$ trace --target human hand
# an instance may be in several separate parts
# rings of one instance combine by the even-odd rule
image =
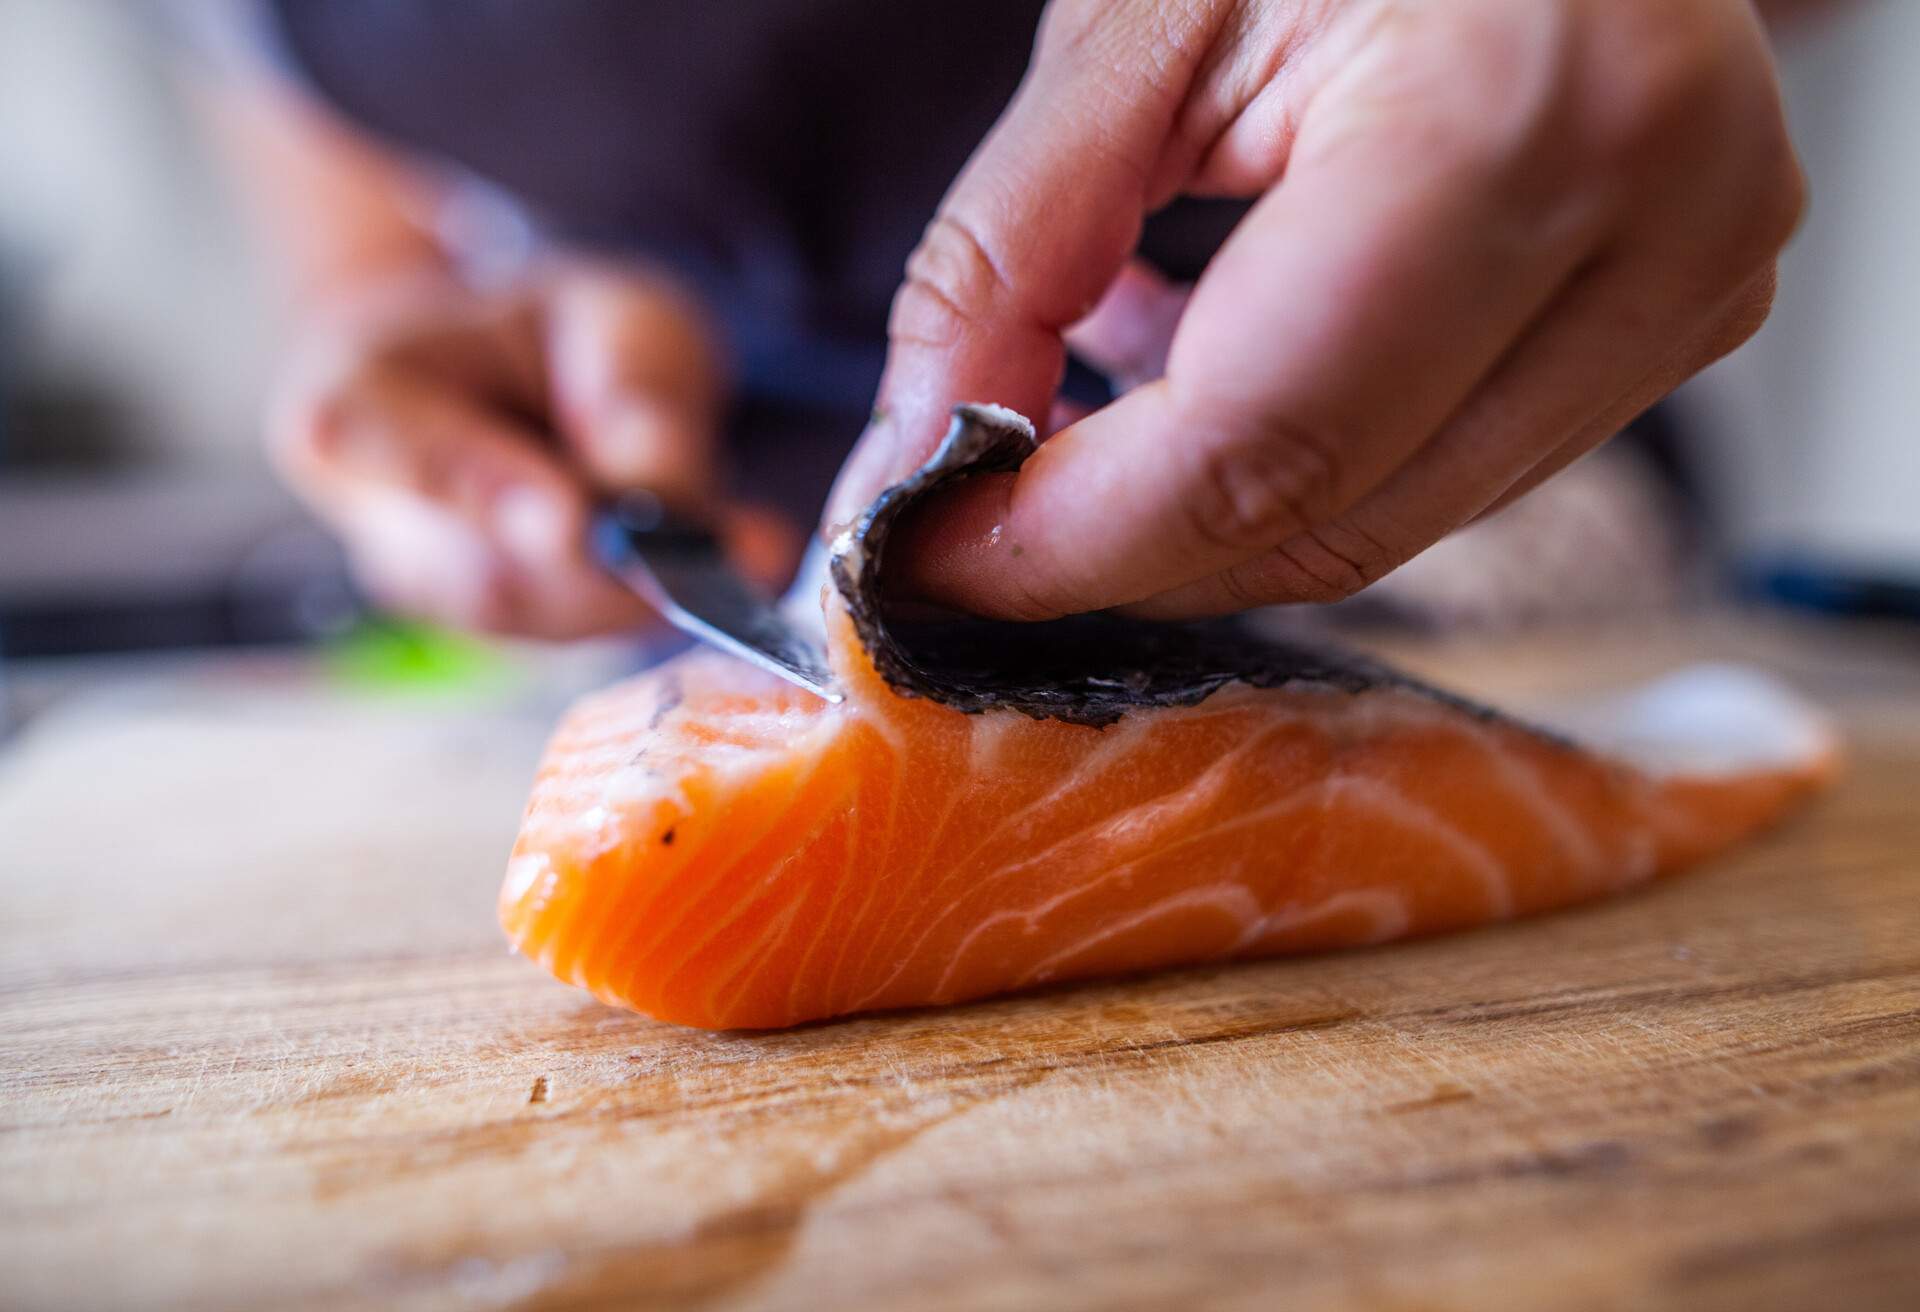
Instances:
[[[1062,334],[1077,322],[1082,353],[1118,372],[1165,373],[1054,434],[1019,474],[972,480],[924,511],[896,542],[896,585],[928,599],[1007,619],[1037,619],[1111,606],[1168,618],[1351,595],[1459,526],[1549,477],[1759,327],[1772,301],[1775,257],[1798,221],[1804,197],[1762,28],[1750,0],[1276,0],[1054,0],[1023,88],[954,185],[912,259],[894,305],[878,416],[843,474],[828,512],[832,524],[927,456],[956,401],[997,401],[1045,417],[1065,364]],[[1122,279],[1146,214],[1181,193],[1261,197],[1180,307],[1139,268]]]
[[[715,433],[724,389],[717,355],[696,309],[675,288],[633,272],[570,264],[545,271],[508,290],[483,294],[438,276],[386,287],[334,310],[296,355],[277,395],[270,435],[277,462],[296,489],[343,538],[359,579],[380,602],[398,611],[461,627],[550,638],[568,638],[635,627],[648,621],[649,610],[604,573],[587,555],[587,527],[592,497],[642,488],[678,505],[718,514],[748,572],[776,576],[788,548],[771,518],[717,507]]]

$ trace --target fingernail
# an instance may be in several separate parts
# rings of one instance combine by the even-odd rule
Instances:
[[[569,515],[553,496],[542,490],[522,487],[510,490],[498,498],[493,509],[493,523],[498,536],[512,554],[523,559],[549,557],[564,549],[566,535],[569,531]]]

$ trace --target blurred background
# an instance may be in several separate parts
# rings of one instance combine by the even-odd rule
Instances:
[[[111,656],[283,641],[349,625],[352,605],[337,553],[268,474],[258,440],[263,389],[277,341],[272,302],[169,45],[150,12],[108,0],[0,0],[0,706],[0,722],[19,723],[36,703],[124,669]]]
[[[281,338],[275,291],[194,111],[191,86],[152,8],[109,0],[0,0],[0,692],[9,726],[76,689],[219,650],[244,663],[319,648],[403,678],[487,668],[501,649],[370,625],[331,542],[274,482],[259,448],[263,396]],[[1812,183],[1813,212],[1786,259],[1776,316],[1754,342],[1683,392],[1656,430],[1683,444],[1694,562],[1687,586],[1655,590],[1670,605],[1709,591],[1779,605],[1920,614],[1920,192],[1919,3],[1866,0],[1782,39],[1790,112]],[[1450,593],[1443,551],[1395,583],[1410,612]],[[1534,611],[1466,599],[1445,614],[1514,624]],[[583,661],[513,650],[512,662]]]

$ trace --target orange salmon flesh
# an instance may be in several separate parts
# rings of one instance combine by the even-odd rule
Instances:
[[[971,715],[893,693],[876,673],[836,598],[828,606],[830,649],[846,700],[833,705],[718,653],[700,650],[579,701],[556,731],[539,770],[501,895],[500,917],[512,944],[561,979],[652,1017],[702,1028],[774,1027],[869,1010],[952,1003],[1053,982],[1184,964],[1374,944],[1549,911],[1631,887],[1701,860],[1773,820],[1832,774],[1835,753],[1824,734],[1802,725],[1755,760],[1648,771],[1399,687],[1351,693],[1318,686],[1230,687],[1189,708],[1136,711],[1103,730],[1000,710]]]

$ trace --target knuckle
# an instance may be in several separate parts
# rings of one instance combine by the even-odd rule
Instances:
[[[1297,599],[1325,605],[1353,597],[1390,572],[1393,560],[1380,546],[1351,529],[1332,526],[1310,530],[1282,544],[1275,554],[1288,563],[1302,594]]]
[[[1455,175],[1464,180],[1501,180],[1518,171],[1537,169],[1547,108],[1541,96],[1524,88],[1553,80],[1553,52],[1532,22],[1464,20],[1445,6],[1406,6],[1383,6],[1362,52],[1337,74],[1336,92],[1312,103],[1306,112],[1311,131],[1296,153],[1308,158],[1336,156],[1361,143],[1385,155],[1388,166],[1419,175]]]
[[[1342,587],[1350,588],[1349,596],[1380,581],[1405,559],[1405,554],[1394,550],[1385,542],[1362,529],[1356,516],[1349,517],[1309,533],[1308,537],[1328,557],[1339,562],[1338,574]]]
[[[1270,586],[1265,585],[1253,570],[1243,564],[1230,567],[1218,575],[1220,588],[1227,600],[1237,609],[1249,609],[1269,604],[1276,599]]]
[[[1702,74],[1694,67],[1677,67],[1670,61],[1623,79],[1628,83],[1614,99],[1614,110],[1597,118],[1591,144],[1600,161],[1630,168],[1693,136],[1706,100]]]
[[[1307,164],[1337,158],[1363,148],[1382,157],[1388,167],[1432,173],[1442,171],[1475,175],[1496,168],[1494,120],[1458,103],[1471,96],[1457,87],[1435,87],[1421,69],[1416,76],[1390,64],[1369,82],[1322,102],[1304,140],[1290,152],[1293,159]]]
[[[1256,441],[1208,444],[1199,451],[1195,495],[1187,501],[1188,527],[1194,538],[1216,548],[1240,551],[1261,551],[1325,518],[1331,512],[1342,479],[1337,442],[1293,427],[1268,432]]]
[[[1663,40],[1643,42],[1634,57],[1623,58],[1604,70],[1603,81],[1612,88],[1610,100],[1615,110],[1600,121],[1599,146],[1618,155],[1641,152],[1691,124],[1709,103],[1717,76],[1710,56],[1682,25],[1675,25],[1675,30]]]
[[[368,341],[334,326],[322,332],[296,353],[269,395],[265,436],[268,453],[286,472],[296,477],[332,468],[347,460],[354,440],[391,370],[384,341]]]
[[[1700,269],[1709,283],[1735,287],[1774,258],[1800,225],[1806,206],[1806,183],[1785,125],[1778,82],[1758,28],[1735,7],[1704,3],[1675,4],[1665,0],[1595,5],[1602,19],[1589,66],[1586,155],[1598,178],[1634,176],[1672,204],[1683,196],[1712,245],[1703,248]]]
[[[1592,93],[1588,117],[1591,147],[1602,160],[1627,168],[1639,167],[1647,159],[1669,159],[1719,145],[1728,130],[1743,130],[1757,102],[1777,95],[1764,50],[1752,31],[1732,26],[1725,6],[1655,0],[1594,5],[1600,32],[1591,42],[1588,71]]]
[[[969,220],[950,212],[943,212],[929,225],[907,263],[904,281],[895,299],[889,321],[889,338],[938,346],[949,346],[1012,292],[984,238]]]

